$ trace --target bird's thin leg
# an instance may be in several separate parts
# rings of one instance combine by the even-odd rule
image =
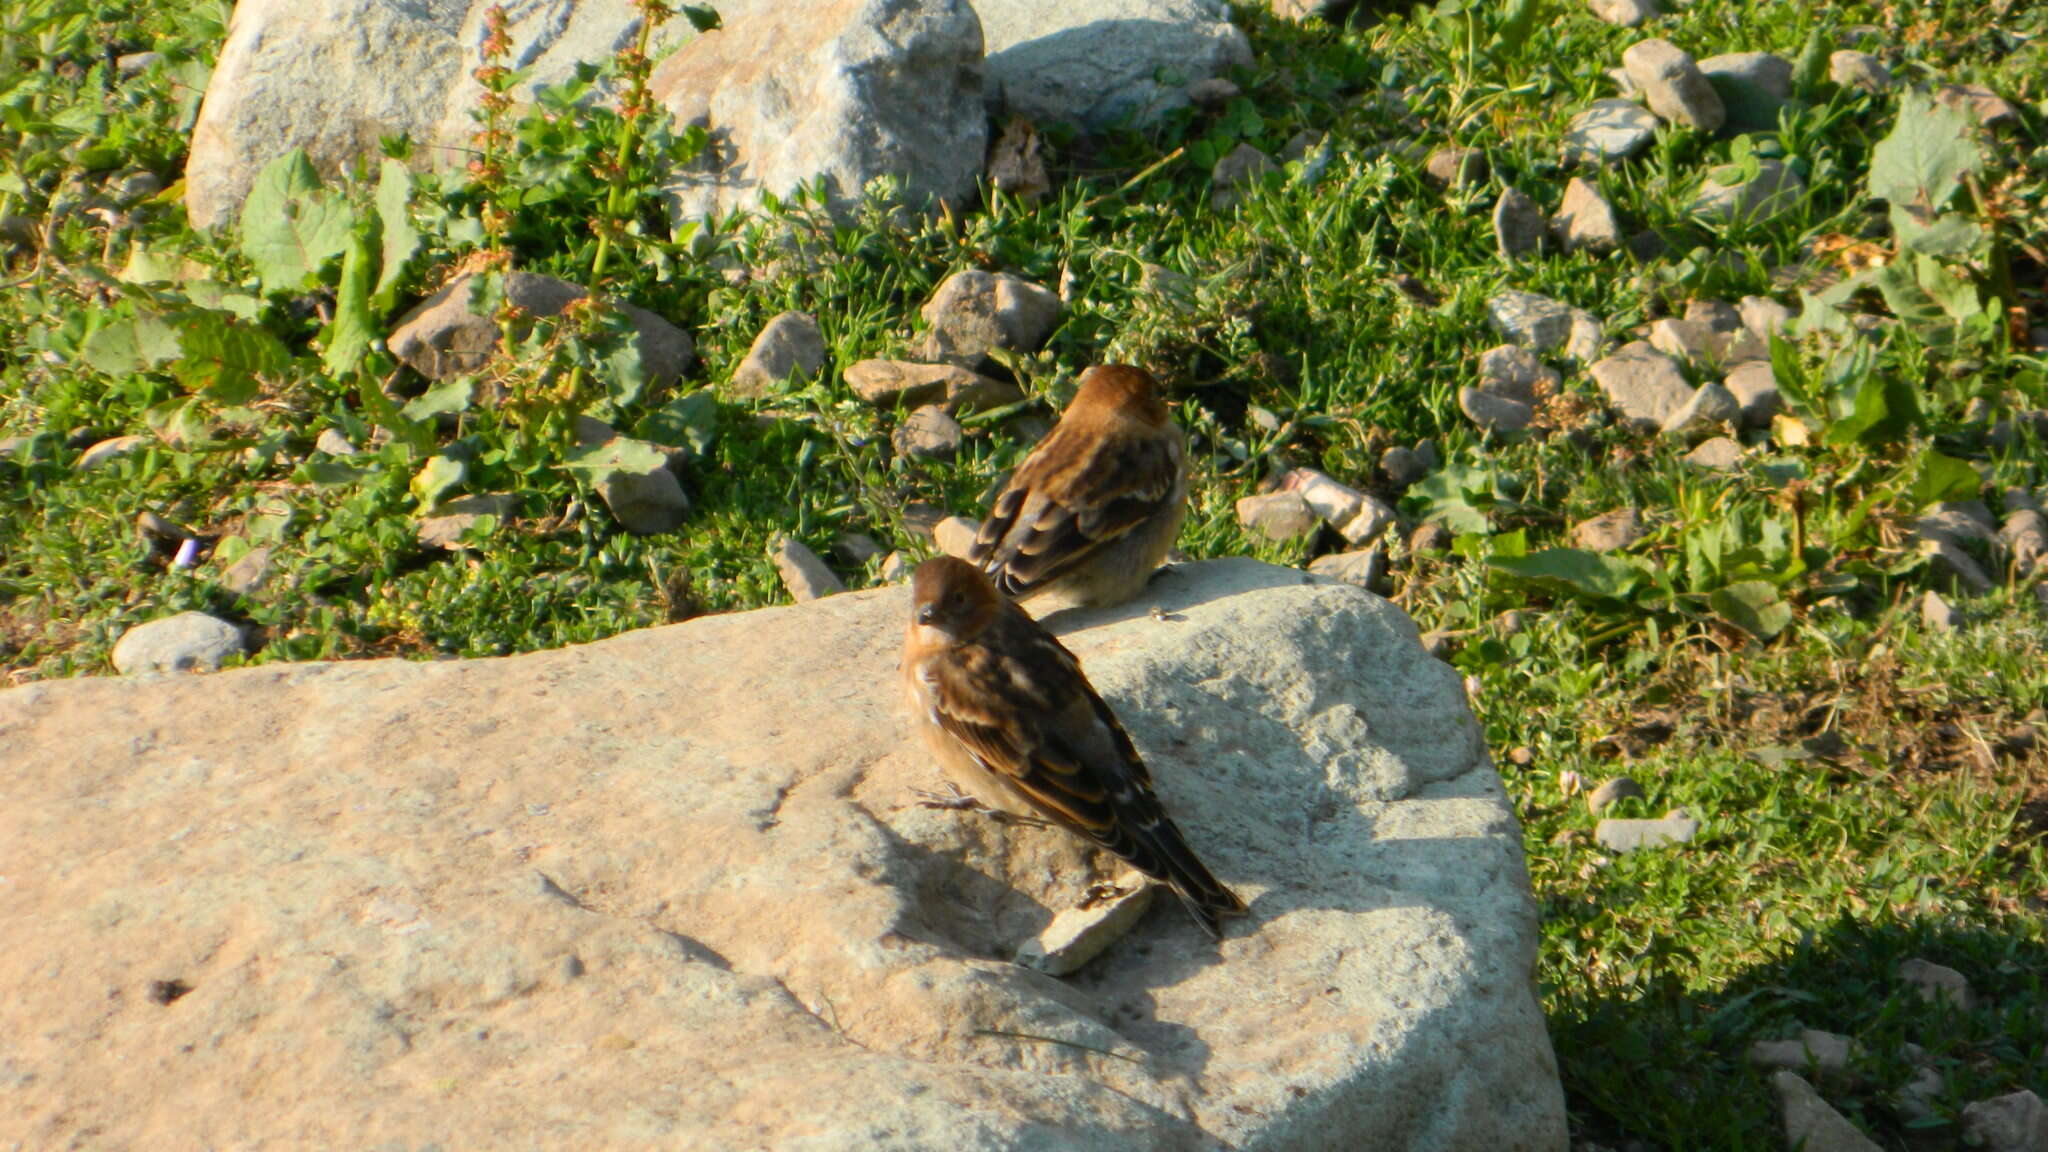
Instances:
[[[1016,824],[1040,828],[1051,827],[1050,822],[1037,817],[1013,813],[990,807],[960,789],[958,785],[949,780],[945,793],[915,788],[910,790],[920,798],[918,806],[939,810],[982,814],[999,824]]]

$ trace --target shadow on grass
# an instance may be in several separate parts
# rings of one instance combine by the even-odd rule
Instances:
[[[1652,975],[1629,988],[1545,988],[1549,1022],[1577,1138],[1617,1148],[1708,1149],[1780,1147],[1783,1139],[1768,1070],[1751,1066],[1745,1055],[1754,1041],[1789,1038],[1805,1027],[1848,1035],[1859,1045],[1852,1084],[1816,1084],[1830,1103],[1885,1149],[1917,1151],[1961,1147],[1960,1110],[1972,1101],[2024,1089],[2048,1094],[2048,949],[2039,938],[1922,918],[1844,918],[1772,959],[1759,961],[1712,991],[1684,990],[1690,959],[1654,940],[1634,960]],[[1957,970],[1969,979],[1974,1005],[1929,1000],[1899,975],[1902,964],[1917,957]],[[1945,1079],[1929,1116],[1916,1120],[1900,1090],[1929,1065]]]

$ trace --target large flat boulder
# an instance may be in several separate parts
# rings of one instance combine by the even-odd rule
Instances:
[[[484,14],[497,0],[239,0],[197,119],[186,167],[186,204],[193,223],[206,228],[234,220],[263,165],[294,148],[304,148],[315,165],[331,178],[357,156],[377,154],[380,136],[408,135],[419,145],[422,161],[457,168],[470,156],[478,87],[471,75],[479,64]],[[509,5],[510,67],[528,70],[521,91],[567,81],[580,61],[600,61],[631,41],[638,27],[633,0],[550,0]],[[688,22],[677,20],[664,29],[664,44],[690,35]]]
[[[1142,125],[1188,102],[1186,86],[1252,64],[1249,42],[1233,23],[1224,0],[1097,0],[1083,5],[1045,0],[975,0],[985,33],[989,96],[1004,109],[1043,122],[1072,122],[1094,130],[1122,123]]]
[[[1159,791],[1211,868],[1251,903],[1218,944],[1166,899],[1100,959],[1062,980],[1011,963],[1016,950],[1109,869],[1069,835],[919,806],[939,774],[906,730],[894,669],[908,594],[902,586],[638,632],[583,646],[494,660],[273,665],[215,674],[44,682],[0,693],[0,939],[0,1145],[36,1147],[650,1147],[708,1149],[1565,1149],[1561,1091],[1531,981],[1537,927],[1514,818],[1453,671],[1425,656],[1405,615],[1361,589],[1243,560],[1176,567],[1143,603],[1105,614],[1052,617],[1151,763]]]
[[[676,217],[692,219],[753,207],[765,193],[785,198],[800,185],[822,175],[835,206],[856,200],[870,179],[895,175],[913,202],[964,201],[972,195],[987,152],[981,23],[968,0],[818,0],[802,4],[756,2],[722,10],[723,28],[693,41],[657,66],[649,84],[653,93],[681,124],[698,124],[710,133],[711,147],[673,176],[668,189]]]

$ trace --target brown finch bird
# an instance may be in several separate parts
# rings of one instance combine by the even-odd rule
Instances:
[[[966,561],[942,556],[922,562],[913,576],[914,607],[901,664],[914,719],[950,779],[972,798],[997,811],[1039,817],[1085,836],[1151,878],[1169,884],[1206,932],[1220,936],[1219,917],[1244,913],[1244,903],[1211,875],[1164,812],[1151,786],[1149,773],[1124,729],[1085,678],[1075,657],[1018,606],[999,595],[984,576]]]
[[[1053,430],[1018,467],[978,533],[969,557],[1004,594],[1023,600],[1049,591],[1076,605],[1096,606],[1120,603],[1137,596],[1172,547],[1186,512],[1187,480],[1184,439],[1168,412],[1158,383],[1146,370],[1126,365],[1102,365],[1084,371],[1076,397]]]

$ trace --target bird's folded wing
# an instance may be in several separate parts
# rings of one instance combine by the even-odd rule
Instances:
[[[1180,461],[1169,437],[1063,437],[1061,428],[1020,470],[980,530],[971,560],[996,576],[998,587],[1011,594],[1027,591],[1061,575],[1090,554],[1161,512],[1177,496]]]

